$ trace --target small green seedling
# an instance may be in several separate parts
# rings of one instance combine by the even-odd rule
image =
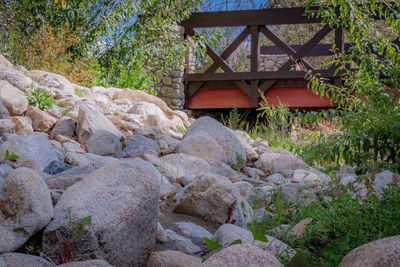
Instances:
[[[10,152],[7,150],[6,150],[4,159],[10,161],[15,161],[20,157],[18,156],[12,152],[10,155]]]

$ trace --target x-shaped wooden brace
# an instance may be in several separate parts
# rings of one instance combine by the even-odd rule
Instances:
[[[271,31],[265,26],[261,27],[260,31],[268,38],[277,46],[281,49],[287,54],[291,57],[287,62],[278,69],[278,71],[287,71],[292,65],[294,59],[297,63],[298,60],[302,60],[304,65],[307,69],[313,70],[313,67],[306,62],[302,57],[306,56],[309,51],[313,48],[328,34],[332,31],[332,28],[327,24],[319,31],[304,45],[300,48],[297,52],[285,43]],[[273,86],[278,80],[267,80],[261,84],[259,89],[263,92],[265,92]]]
[[[211,73],[216,71],[220,67],[224,72],[229,73],[233,73],[234,71],[225,60],[230,56],[247,37],[250,33],[250,28],[249,26],[244,29],[224,52],[220,56],[208,45],[206,45],[207,53],[211,58],[214,62],[204,73]],[[235,81],[236,85],[250,98],[252,106],[257,106],[258,98],[257,94],[251,88],[246,82],[242,81]],[[187,95],[188,100],[203,86],[204,82],[192,82],[188,90]],[[188,29],[187,34],[192,37],[195,33],[193,29]]]

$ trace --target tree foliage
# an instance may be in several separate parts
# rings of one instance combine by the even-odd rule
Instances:
[[[69,62],[74,62],[78,59],[83,58],[96,59],[99,65],[93,67],[100,72],[98,76],[99,82],[105,85],[125,87],[151,87],[159,75],[164,74],[180,65],[186,52],[185,44],[179,37],[180,33],[176,23],[187,17],[193,8],[197,7],[200,0],[185,1],[181,0],[151,0],[147,1],[135,0],[122,0],[118,1],[108,0],[47,0],[43,1],[13,0],[1,0],[0,5],[0,48],[0,52],[5,54],[18,64],[24,64],[28,58],[20,56],[20,43],[30,44],[33,36],[47,27],[58,31],[69,32],[62,38],[69,39],[71,34],[79,41],[74,43],[66,48],[64,54],[69,54]],[[145,77],[144,81],[139,77]],[[55,62],[58,57],[54,57]]]
[[[310,84],[314,91],[322,95],[329,95],[336,104],[343,110],[341,134],[323,138],[317,149],[321,150],[322,155],[335,161],[342,160],[349,164],[358,166],[360,172],[365,171],[372,171],[379,166],[390,168],[396,171],[400,171],[400,109],[399,101],[400,65],[400,50],[399,46],[400,26],[400,2],[367,0],[337,0],[333,1],[319,0],[310,0],[307,4],[307,8],[313,5],[320,5],[319,11],[311,12],[308,8],[308,15],[313,16],[318,16],[333,27],[341,27],[346,31],[348,42],[354,44],[349,51],[345,52],[336,51],[335,59],[330,63],[341,76],[344,86],[336,86],[317,76],[309,75]],[[352,60],[356,62],[358,68],[350,69]],[[373,18],[380,17],[379,23]]]

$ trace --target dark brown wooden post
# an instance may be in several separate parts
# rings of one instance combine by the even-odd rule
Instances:
[[[252,25],[251,28],[251,72],[258,72],[259,70],[260,50],[259,31],[259,26],[257,25]]]

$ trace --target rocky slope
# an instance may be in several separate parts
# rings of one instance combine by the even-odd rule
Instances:
[[[94,87],[86,88],[75,85],[59,75],[37,70],[29,71],[20,66],[14,66],[0,55],[0,159],[0,266],[49,266],[74,260],[61,266],[282,266],[277,257],[291,258],[297,253],[274,236],[266,236],[269,242],[254,241],[253,234],[245,228],[249,222],[269,219],[274,215],[262,208],[255,209],[257,203],[270,197],[278,189],[284,201],[305,205],[318,200],[316,191],[328,185],[330,178],[287,151],[270,149],[266,140],[252,140],[245,132],[233,131],[210,117],[191,119],[183,112],[171,110],[163,101],[144,92],[126,89]],[[51,95],[58,103],[45,111],[29,104],[26,95],[36,88]],[[378,194],[391,183],[400,181],[398,175],[386,171],[377,175],[373,184]],[[354,183],[357,178],[351,168],[344,166],[339,174],[342,184]],[[203,241],[204,236],[217,242],[224,247],[215,253],[209,251]],[[359,262],[360,252],[355,251],[344,260],[343,266],[350,266],[349,261]],[[288,230],[293,234],[301,235],[309,220]],[[355,195],[365,195],[365,188],[355,182]],[[374,248],[372,244],[359,250],[363,253]],[[243,244],[230,246],[238,238]],[[390,241],[399,247],[399,238]],[[201,258],[208,258],[203,264]],[[399,259],[392,255],[394,262]]]

